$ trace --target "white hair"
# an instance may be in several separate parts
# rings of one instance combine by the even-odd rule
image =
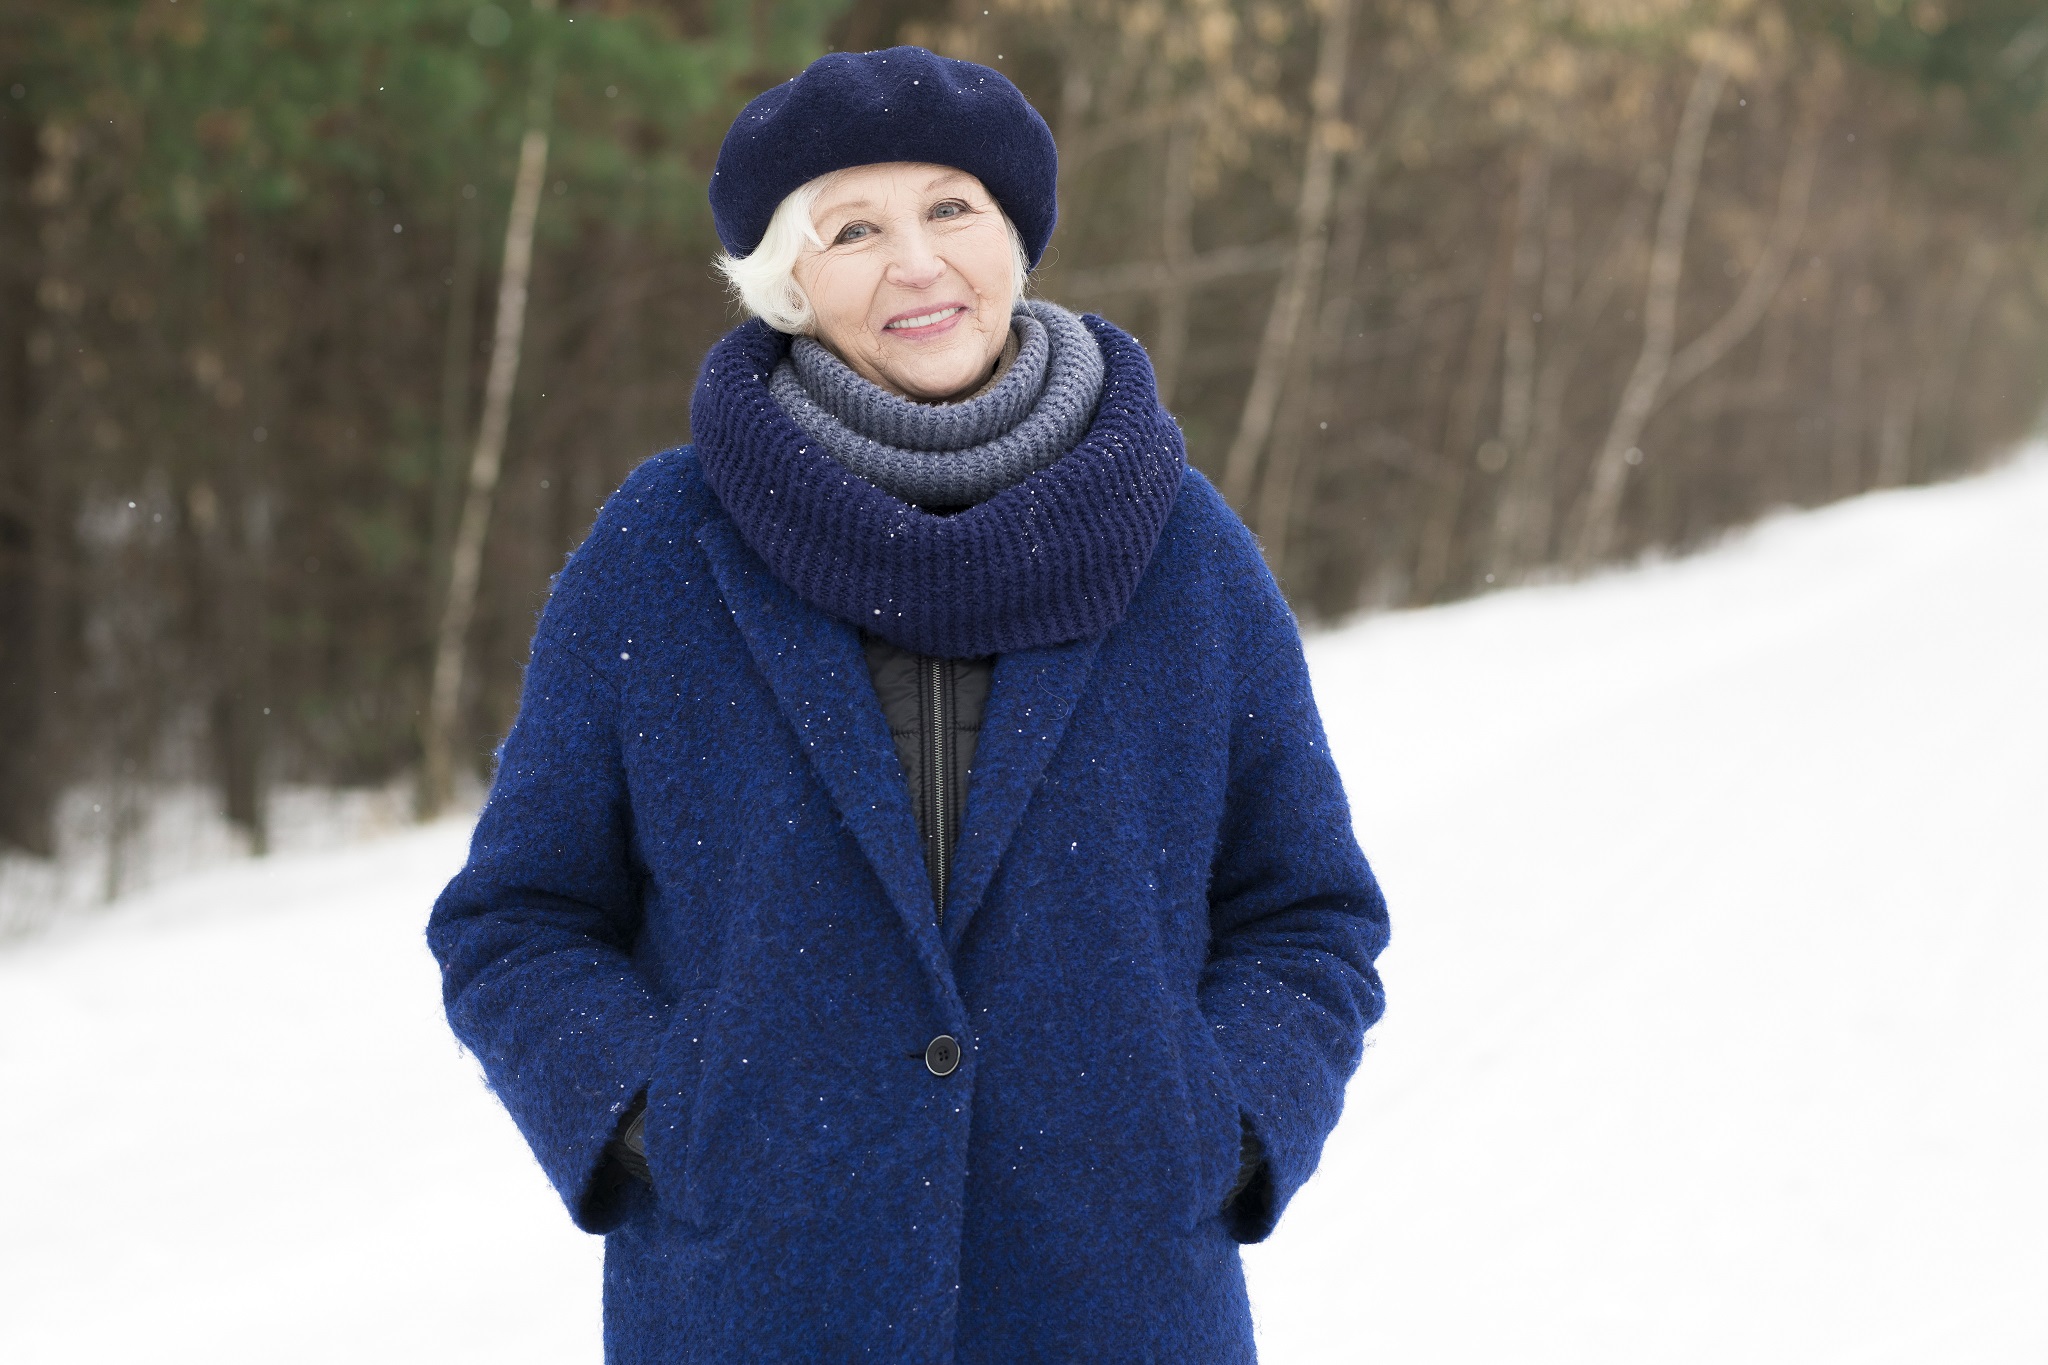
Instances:
[[[758,245],[745,257],[722,253],[713,263],[731,286],[742,306],[777,330],[791,335],[808,335],[816,322],[809,299],[795,279],[794,268],[806,245],[821,249],[825,245],[812,220],[812,209],[831,174],[813,179],[789,193],[778,205]],[[1020,232],[998,205],[1013,251],[1013,296],[1024,298],[1030,266]]]

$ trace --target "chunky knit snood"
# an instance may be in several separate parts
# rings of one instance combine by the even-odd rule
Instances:
[[[1186,463],[1180,430],[1158,403],[1150,362],[1136,340],[1095,316],[1080,319],[1103,361],[1104,376],[1093,418],[1068,450],[985,500],[950,516],[931,515],[853,472],[796,423],[771,391],[771,378],[790,353],[790,339],[755,319],[733,330],[708,354],[693,397],[691,419],[697,457],[707,482],[744,540],[776,576],[809,603],[907,649],[928,655],[969,658],[1067,642],[1101,634],[1121,620],[1173,505]]]
[[[884,491],[924,508],[960,508],[980,502],[1066,454],[1087,430],[1102,392],[1104,369],[1101,351],[1077,316],[1048,302],[1021,302],[1012,321],[1019,342],[1015,359],[987,390],[956,404],[927,404],[893,395],[863,378],[818,342],[805,336],[794,339],[789,358],[773,371],[770,391],[798,425],[838,461]]]

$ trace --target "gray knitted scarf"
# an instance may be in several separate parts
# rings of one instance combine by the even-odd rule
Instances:
[[[961,508],[982,502],[1052,463],[1080,443],[1092,423],[1104,385],[1105,363],[1099,346],[1077,316],[1048,302],[1020,302],[1012,321],[1018,344],[1015,360],[988,387],[962,402],[928,405],[893,395],[864,379],[812,338],[796,337],[788,358],[777,366],[770,379],[770,393],[800,429],[852,472],[899,499],[926,508]]]

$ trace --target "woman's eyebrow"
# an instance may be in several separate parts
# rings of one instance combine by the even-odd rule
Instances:
[[[827,218],[835,214],[853,212],[872,208],[872,201],[858,197],[851,199],[831,201],[823,205],[814,206],[812,212],[814,220]]]

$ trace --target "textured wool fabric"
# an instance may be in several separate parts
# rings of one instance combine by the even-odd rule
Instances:
[[[429,928],[450,1019],[582,1228],[605,1233],[605,1342],[612,1365],[865,1360],[996,1365],[1025,1361],[1251,1362],[1253,1338],[1237,1243],[1263,1238],[1316,1163],[1383,995],[1373,967],[1388,925],[1322,733],[1295,625],[1249,534],[1198,472],[1186,470],[1157,551],[1118,625],[1081,641],[1005,653],[996,664],[942,925],[936,923],[907,791],[853,626],[803,601],[749,548],[687,448],[652,458],[610,500],[554,585],[468,863],[437,902]],[[595,1178],[622,1114],[644,1092],[651,1189]],[[1265,1172],[1225,1216],[1246,1122],[1265,1151]],[[959,1040],[960,1065],[942,1078],[921,1059],[936,1034]]]
[[[1005,377],[1017,358],[1020,347],[1020,341],[1018,331],[1014,327],[1006,336],[996,364],[990,375],[968,398],[978,397],[992,389]]]
[[[989,67],[939,56],[917,46],[864,53],[834,53],[818,58],[803,73],[755,97],[734,120],[722,144],[709,188],[715,228],[728,252],[744,257],[758,245],[779,203],[790,193],[818,176],[850,167],[889,162],[922,162],[954,167],[976,176],[1019,230],[1030,265],[1039,261],[1056,223],[1057,152],[1046,122],[1007,78]]]
[[[1078,316],[1045,301],[1019,304],[1012,324],[1021,340],[1014,362],[987,391],[953,404],[920,403],[887,392],[862,377],[811,337],[795,337],[788,357],[771,373],[770,392],[799,428],[841,464],[891,495],[921,507],[967,507],[981,502],[1067,454],[1087,433],[1102,393],[1105,371],[1101,349]]]
[[[771,392],[770,378],[789,351],[790,339],[757,319],[732,330],[708,355],[693,398],[691,420],[702,472],[746,544],[806,601],[918,653],[963,659],[1099,636],[1119,619],[1150,559],[1180,483],[1185,461],[1181,432],[1159,405],[1149,362],[1138,342],[1098,317],[1082,318],[1101,350],[1106,374],[1096,414],[1080,443],[1065,456],[970,509],[946,516],[930,515],[853,474],[796,424]]]

